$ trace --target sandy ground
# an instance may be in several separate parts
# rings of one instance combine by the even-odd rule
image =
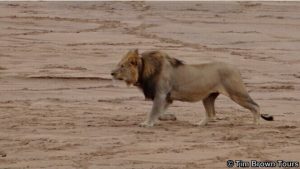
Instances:
[[[0,169],[36,168],[59,169],[175,169],[226,168],[226,160],[300,160],[300,16],[300,2],[280,2],[188,2],[131,2],[0,2]],[[200,63],[212,61],[222,61],[238,66],[252,98],[261,106],[262,113],[274,114],[275,122],[262,121],[260,126],[252,126],[252,114],[223,96],[218,98],[216,104],[218,120],[205,127],[195,127],[193,124],[204,118],[204,109],[201,102],[197,103],[174,102],[168,111],[176,114],[178,121],[168,122],[159,122],[154,128],[141,128],[136,126],[145,119],[146,113],[150,111],[152,103],[144,100],[142,93],[134,87],[127,88],[125,84],[118,82],[113,85],[109,73],[127,50],[137,48],[142,52],[148,50],[160,49],[188,63]]]

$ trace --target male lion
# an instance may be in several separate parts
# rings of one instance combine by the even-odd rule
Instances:
[[[206,115],[204,119],[197,124],[202,126],[207,124],[209,120],[213,120],[215,117],[215,111],[214,104],[215,100],[220,93],[230,98],[238,104],[248,109],[253,113],[254,123],[258,125],[259,116],[266,120],[271,121],[273,117],[265,114],[260,115],[259,106],[250,97],[242,81],[239,71],[235,68],[227,64],[221,62],[217,62],[194,65],[188,65],[177,59],[169,57],[166,53],[159,51],[143,52],[140,57],[137,49],[128,52],[119,63],[116,68],[110,73],[114,78],[120,80],[124,80],[129,85],[133,84],[143,90],[143,92],[146,98],[153,100],[153,104],[152,111],[149,113],[146,121],[140,124],[140,126],[147,127],[153,126],[158,117],[163,114],[169,105],[175,100],[191,102],[194,102],[202,100],[206,111]]]

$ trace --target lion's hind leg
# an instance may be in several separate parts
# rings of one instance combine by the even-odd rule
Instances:
[[[250,110],[253,114],[253,120],[254,124],[259,124],[260,113],[260,109],[257,103],[254,102],[251,97],[247,94],[230,94],[229,97],[238,104],[245,108]]]
[[[208,104],[207,102],[208,105],[207,105],[209,108],[209,119],[211,120],[215,120],[216,116],[215,107],[215,101],[216,99],[219,95],[219,93],[211,93],[207,98],[208,102],[207,100]]]
[[[250,110],[253,114],[253,120],[254,124],[258,124],[259,123],[260,113],[260,109],[257,103],[255,103],[249,95],[245,87],[239,74],[236,73],[236,76],[232,76],[223,81],[223,85],[225,93],[223,93],[232,99],[232,100],[241,106],[245,108]]]

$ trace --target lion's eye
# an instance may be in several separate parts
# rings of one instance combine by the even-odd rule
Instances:
[[[133,61],[129,63],[132,65],[136,65],[136,62]]]

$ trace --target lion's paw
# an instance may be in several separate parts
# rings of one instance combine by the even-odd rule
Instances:
[[[173,114],[162,114],[159,118],[160,121],[176,121],[177,119],[175,115]]]
[[[195,124],[198,126],[206,126],[208,122],[209,121],[205,119],[201,121]]]
[[[224,120],[224,118],[218,117],[212,117],[211,119],[210,117],[208,121],[211,122],[216,122],[220,120]]]
[[[147,121],[141,123],[140,122],[139,127],[145,127],[146,128],[153,127],[154,123],[151,123]]]

